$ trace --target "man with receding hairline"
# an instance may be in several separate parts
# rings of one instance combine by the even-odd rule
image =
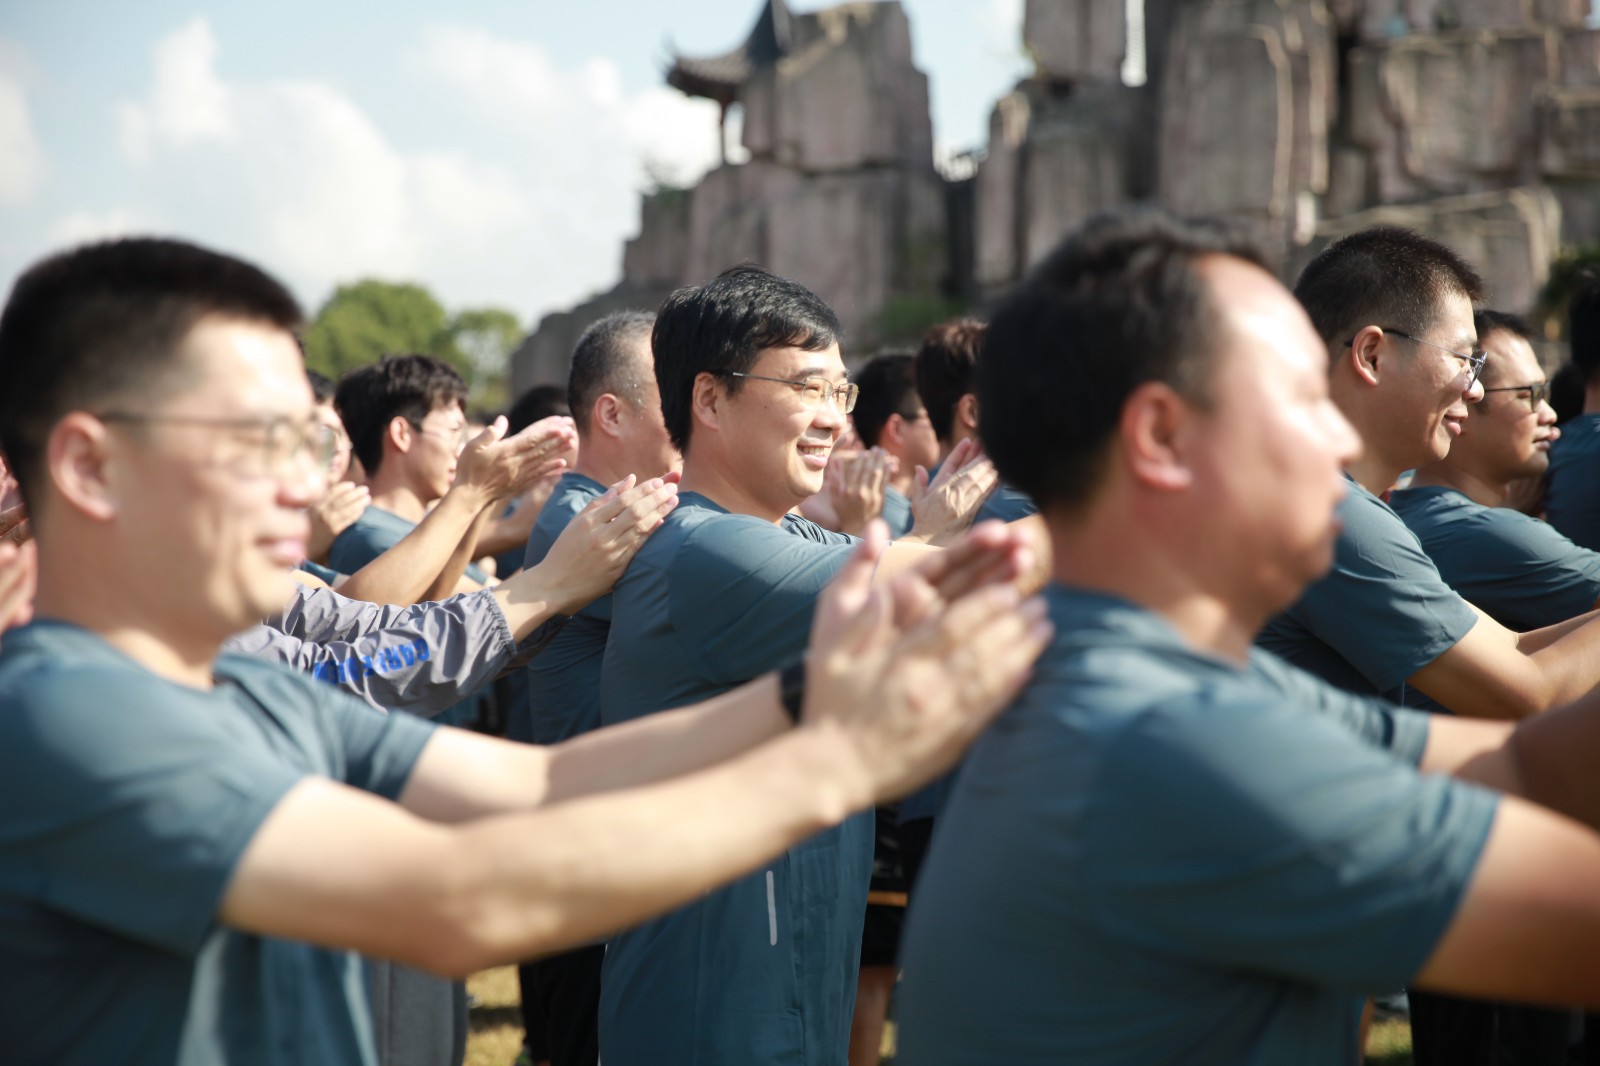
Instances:
[[[823,598],[811,657],[710,702],[550,748],[515,744],[376,711],[307,676],[218,650],[226,638],[288,603],[331,443],[316,418],[293,329],[300,312],[283,286],[252,265],[180,241],[132,239],[81,248],[39,262],[17,281],[0,318],[0,447],[14,464],[38,543],[34,622],[6,634],[0,658],[0,1016],[8,1064],[372,1065],[377,1056],[357,952],[456,976],[579,943],[696,898],[782,850],[944,768],[1018,680],[1047,630],[1007,583],[1025,560],[1014,538],[981,532],[882,595],[870,583],[884,540],[870,537]],[[574,611],[593,594],[592,576],[540,567],[498,601],[509,629]],[[591,510],[614,561],[634,552],[675,498],[674,486],[651,480]],[[184,582],[171,581],[171,559],[184,560]]]
[[[1053,541],[1054,584],[1046,592],[1057,631],[1024,693],[970,752],[930,854],[904,943],[899,1055],[915,1065],[1278,1063],[1343,1066],[1359,1060],[1359,1023],[1365,994],[1405,983],[1460,994],[1551,1003],[1600,1004],[1600,796],[1591,771],[1600,750],[1600,699],[1513,724],[1428,715],[1335,688],[1253,646],[1253,635],[1334,561],[1345,468],[1360,469],[1360,441],[1330,395],[1327,348],[1303,310],[1252,249],[1228,231],[1141,210],[1096,219],[1043,261],[996,310],[978,380],[985,444],[1002,475],[1038,500]],[[1052,418],[1031,417],[1048,394]]]

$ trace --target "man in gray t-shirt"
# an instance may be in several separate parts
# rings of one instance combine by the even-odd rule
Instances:
[[[1447,456],[1416,471],[1409,488],[1392,493],[1391,503],[1437,565],[1443,578],[1462,596],[1508,628],[1524,631],[1564,622],[1594,609],[1600,599],[1600,554],[1580,547],[1549,525],[1514,508],[1513,494],[1522,483],[1537,482],[1548,470],[1550,449],[1562,436],[1547,398],[1547,377],[1530,345],[1533,330],[1517,316],[1482,310],[1475,317],[1481,342],[1490,356],[1483,373],[1484,394]]]
[[[329,450],[292,332],[299,310],[284,287],[253,266],[179,241],[126,238],[46,258],[19,277],[0,319],[0,446],[15,469],[36,531],[38,580],[33,626],[7,634],[0,655],[0,1019],[8,1064],[372,1064],[375,1050],[354,952],[455,975],[579,943],[696,898],[795,843],[944,769],[1018,681],[1046,637],[1037,612],[1003,587],[967,594],[958,578],[966,565],[1014,575],[1020,542],[992,530],[898,584],[893,604],[870,584],[883,541],[866,543],[823,600],[810,662],[702,706],[556,748],[514,744],[367,709],[313,679],[218,652],[224,639],[288,604]],[[551,570],[498,603],[513,632],[578,608],[587,577]],[[672,486],[650,481],[588,514],[613,562],[633,552],[654,523],[618,519],[638,499],[669,506]]]
[[[1233,232],[1141,212],[1098,219],[1046,259],[995,312],[978,378],[986,448],[1003,476],[1039,501],[1055,547],[1050,605],[1057,634],[1021,697],[973,748],[936,834],[904,941],[899,1057],[917,1066],[1227,1062],[1341,1066],[1358,1060],[1362,998],[1404,980],[1433,990],[1536,1001],[1600,1004],[1600,902],[1590,888],[1600,871],[1600,813],[1591,768],[1600,750],[1600,702],[1542,715],[1520,725],[1423,715],[1338,690],[1251,646],[1255,630],[1333,562],[1336,510],[1360,442],[1328,395],[1327,352],[1303,309]]]

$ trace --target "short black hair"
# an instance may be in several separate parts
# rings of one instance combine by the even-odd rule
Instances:
[[[1474,324],[1481,348],[1486,337],[1493,331],[1504,331],[1531,343],[1537,336],[1530,323],[1522,317],[1513,313],[1489,309],[1479,309],[1474,312]],[[1501,381],[1495,359],[1491,356],[1486,362],[1479,378],[1487,385]]]
[[[1218,223],[1185,221],[1151,207],[1097,216],[1042,261],[996,308],[977,369],[976,388],[982,413],[980,436],[1002,478],[1033,497],[1043,507],[1079,508],[1088,501],[1099,480],[1127,397],[1144,382],[1164,382],[1196,404],[1209,404],[1213,358],[1219,345],[1219,314],[1210,285],[1196,273],[1199,261],[1217,255],[1236,257],[1266,269],[1264,256],[1244,231]],[[1040,412],[1041,397],[1049,399],[1049,413]]]
[[[1600,376],[1600,271],[1587,271],[1582,282],[1573,294],[1569,303],[1568,322],[1569,360],[1582,370],[1586,383]]]
[[[453,367],[438,358],[421,354],[389,354],[374,363],[351,370],[338,383],[334,402],[352,442],[352,450],[369,476],[378,471],[383,455],[383,438],[392,419],[399,416],[418,426],[435,409],[462,404],[468,393],[465,381]]]
[[[975,369],[983,346],[986,329],[984,322],[971,318],[961,318],[934,325],[925,335],[915,359],[915,380],[918,393],[928,413],[936,436],[941,442],[948,443],[952,440],[957,406],[964,395],[975,391]]]
[[[824,301],[805,287],[752,264],[731,268],[703,286],[683,288],[671,294],[658,312],[652,334],[653,355],[664,420],[671,441],[680,452],[686,452],[692,423],[691,407],[695,379],[702,373],[747,372],[764,349],[793,348],[817,352],[839,343],[843,332],[837,317]],[[726,377],[726,389],[731,394],[739,392],[743,379]]]
[[[645,311],[625,310],[609,314],[593,323],[583,332],[574,348],[566,391],[566,400],[580,434],[587,432],[589,416],[596,398],[607,393],[622,396],[637,404],[640,400],[641,376],[653,374],[653,367],[647,359],[641,366],[633,357],[632,345],[641,338],[648,344],[655,317]]]
[[[253,264],[184,242],[164,239],[131,238],[84,246],[46,258],[29,268],[16,282],[0,318],[0,443],[26,500],[36,485],[49,433],[70,412],[139,405],[182,385],[193,373],[179,362],[177,351],[190,330],[205,316],[219,315],[268,324],[292,333],[302,319],[300,307],[285,287]]]
[[[1424,333],[1434,325],[1445,299],[1459,294],[1478,304],[1484,297],[1484,281],[1463,257],[1439,242],[1403,227],[1383,225],[1370,227],[1337,240],[1312,259],[1298,279],[1294,291],[1324,342],[1332,347],[1342,343],[1369,324],[1416,334]]]
[[[545,418],[560,415],[570,415],[572,411],[568,403],[566,390],[559,385],[544,384],[531,387],[518,398],[507,413],[507,434],[514,434]]]
[[[852,381],[859,386],[859,395],[852,416],[854,427],[865,447],[876,447],[890,415],[899,414],[906,419],[914,418],[921,403],[916,389],[915,372],[915,353],[890,352],[877,355],[852,375]]]
[[[321,404],[331,402],[335,392],[335,383],[325,375],[308,368],[306,372],[316,404]]]

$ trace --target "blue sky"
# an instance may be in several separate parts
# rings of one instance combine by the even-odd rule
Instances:
[[[447,6],[403,0],[282,0],[272,3],[27,1],[0,9],[0,283],[6,286],[38,256],[78,241],[130,231],[178,235],[243,255],[281,276],[313,311],[337,283],[367,276],[420,281],[452,307],[501,305],[531,320],[612,285],[620,271],[621,241],[635,230],[645,159],[683,179],[693,178],[715,158],[715,108],[668,90],[660,78],[670,43],[687,54],[718,52],[740,40],[757,14],[757,0],[594,0],[590,4],[461,0]],[[931,76],[936,139],[947,148],[969,148],[984,140],[989,107],[1027,68],[1020,45],[1021,0],[907,0],[917,62]],[[794,0],[797,11],[824,5]]]

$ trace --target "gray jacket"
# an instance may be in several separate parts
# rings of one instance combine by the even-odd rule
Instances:
[[[490,589],[400,608],[352,600],[328,589],[301,587],[289,605],[262,624],[228,638],[223,649],[281,663],[342,688],[380,711],[403,711],[425,717],[436,715],[508,670],[521,666],[551,639],[559,624],[546,624],[520,649]]]

